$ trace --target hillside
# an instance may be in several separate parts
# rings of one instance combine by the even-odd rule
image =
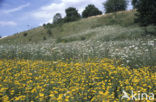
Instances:
[[[85,32],[85,36],[86,35],[93,35],[89,33],[96,33],[97,32],[88,32],[89,30],[92,30],[100,27],[101,28],[107,25],[118,25],[124,27],[126,27],[131,26],[131,27],[135,26],[134,23],[134,18],[135,10],[131,10],[133,11],[126,11],[110,14],[112,13],[98,16],[91,17],[86,19],[82,19],[78,21],[69,23],[66,23],[62,25],[57,26],[50,28],[46,28],[42,26],[37,28],[32,29],[28,31],[23,32],[16,34],[13,35],[0,40],[0,43],[25,43],[38,42],[47,40],[52,39],[62,39],[63,37],[67,37],[73,35],[71,36],[76,36],[80,34]],[[82,37],[81,39],[87,39]],[[86,34],[86,30],[88,33]]]
[[[154,36],[156,28],[155,26],[148,26],[145,32],[145,28],[141,27],[134,23],[135,14],[135,10],[131,10],[133,11],[128,11],[120,12],[113,14],[109,14],[92,17],[86,19],[82,19],[76,22],[66,23],[62,25],[51,27],[43,27],[43,26],[11,36],[4,38],[0,40],[0,59],[12,59],[16,58],[20,59],[43,60],[61,60],[74,59],[75,62],[77,58],[78,59],[83,61],[89,58],[99,58],[99,59],[103,58],[120,59],[124,65],[135,67],[139,67],[148,65],[149,66],[154,66],[156,61],[156,50],[154,44],[156,37]]]

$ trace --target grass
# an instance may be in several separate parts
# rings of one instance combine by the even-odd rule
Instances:
[[[150,39],[147,37],[143,39],[124,40],[118,41],[119,40],[111,41],[104,41],[105,36],[104,38],[97,36],[97,38],[94,37],[92,40],[78,41],[71,42],[65,43],[56,43],[55,41],[41,42],[37,44],[16,44],[18,45],[11,44],[13,45],[4,44],[0,46],[1,50],[0,51],[0,57],[1,59],[5,58],[10,59],[18,58],[19,59],[25,59],[38,60],[36,59],[45,60],[59,60],[76,59],[84,60],[88,58],[94,58],[96,57],[100,59],[101,58],[114,58],[122,60],[124,65],[127,66],[127,65],[133,67],[131,68],[135,68],[145,66],[155,66],[156,56],[155,58],[156,50],[154,44],[154,40],[155,38],[150,37]]]
[[[120,25],[105,25],[103,26],[94,28],[83,31],[76,34],[71,34],[64,36],[49,39],[51,38],[44,36],[41,38],[40,42],[36,43],[37,42],[31,43],[33,42],[25,43],[4,43],[0,44],[0,58],[3,59],[5,58],[10,59],[19,58],[17,59],[44,60],[62,60],[77,59],[84,60],[88,58],[110,58],[114,59],[114,58],[122,60],[122,62],[125,66],[129,66],[132,68],[136,68],[141,67],[148,66],[152,67],[156,65],[155,63],[156,61],[156,50],[154,44],[155,36],[144,36],[144,29],[138,26],[132,26],[124,27]],[[153,29],[156,26],[149,26],[148,28],[147,26],[148,32],[154,32]],[[30,36],[30,34],[25,32],[23,33],[28,35],[26,37]],[[94,19],[92,18],[87,18],[89,19],[85,19],[83,20]],[[72,24],[74,23],[76,22],[72,22]],[[20,36],[24,37],[23,35]],[[151,44],[148,43],[151,42]]]

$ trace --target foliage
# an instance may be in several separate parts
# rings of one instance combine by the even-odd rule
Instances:
[[[138,13],[137,12],[137,17],[136,22],[139,22],[141,24],[139,25],[146,26],[151,24],[156,25],[156,18],[155,20],[156,16],[156,0],[139,0],[136,6],[137,11]]]
[[[47,29],[47,34],[50,36],[53,34],[51,30],[52,29]]]
[[[62,22],[62,17],[60,13],[56,13],[54,17],[53,18],[53,22],[54,24],[58,24]]]
[[[65,22],[70,22],[78,20],[81,18],[80,15],[76,9],[77,8],[70,7],[65,10],[66,13],[66,17],[64,19]]]
[[[47,39],[44,35],[43,40],[47,40]]]
[[[82,13],[82,17],[85,18],[92,16],[101,15],[102,13],[99,9],[94,6],[95,5],[89,4],[91,5],[88,5]]]
[[[140,0],[132,0],[133,9],[134,8],[136,8],[138,4],[138,1]]]
[[[25,32],[23,35],[25,37],[29,34]]]
[[[43,24],[43,27],[46,29],[50,29],[56,26],[54,25],[56,24],[46,23],[48,24]]]
[[[125,0],[107,0],[106,3],[103,4],[105,9],[105,12],[108,13],[120,11],[126,10],[127,6],[127,1]]]

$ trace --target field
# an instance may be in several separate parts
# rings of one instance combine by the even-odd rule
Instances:
[[[0,101],[5,102],[9,101],[18,102],[37,102],[41,101],[54,102],[121,102],[127,102],[127,99],[122,100],[123,90],[129,93],[133,90],[136,93],[148,93],[148,99],[139,99],[149,101],[151,92],[155,94],[156,87],[156,39],[155,34],[156,31],[155,26],[148,26],[147,28],[141,27],[134,23],[135,14],[135,10],[130,11],[118,12],[118,13],[92,17],[74,22],[58,25],[54,27],[48,26],[43,26],[27,31],[16,34],[15,35],[0,39]]]
[[[0,60],[0,67],[1,73],[0,71],[1,76],[0,77],[1,81],[0,86],[0,95],[4,95],[2,97],[3,102],[7,102],[8,100],[13,101],[25,101],[30,102],[34,101],[34,102],[38,101],[63,102],[85,102],[89,101],[94,102],[111,101],[116,102],[121,101],[122,91],[123,89],[129,92],[133,89],[137,94],[139,90],[141,92],[146,92],[149,94],[155,90],[155,74],[152,68],[146,67],[136,69],[132,70],[128,67],[123,67],[119,65],[120,61],[115,61],[108,59],[96,60],[98,59],[88,59],[88,62],[68,62],[70,63],[59,61],[41,61],[19,60]]]

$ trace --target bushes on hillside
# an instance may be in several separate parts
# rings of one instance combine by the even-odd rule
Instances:
[[[47,34],[50,36],[52,36],[52,32],[51,29],[47,29]]]
[[[62,15],[60,13],[56,13],[54,17],[53,18],[53,22],[54,24],[58,24],[62,22]]]
[[[135,9],[139,0],[132,0],[133,9],[134,7]]]
[[[89,4],[91,5],[88,5],[82,13],[82,17],[85,18],[92,16],[101,15],[102,13],[99,9],[94,6],[95,5]]]
[[[137,14],[137,19],[135,21],[141,24],[141,26],[146,26],[151,24],[156,25],[156,0],[138,0],[136,4]]]
[[[44,35],[43,40],[47,40],[47,39]]]
[[[107,0],[106,3],[103,4],[105,9],[105,12],[108,13],[120,11],[126,10],[127,6],[128,5],[126,0]]]
[[[29,34],[26,32],[22,35],[25,37]]]
[[[75,21],[80,19],[82,17],[80,15],[76,9],[77,8],[70,7],[65,10],[66,14],[66,17],[64,18],[64,22],[70,22]]]
[[[50,29],[56,26],[54,25],[56,24],[46,23],[48,24],[43,24],[43,27],[46,29]]]

